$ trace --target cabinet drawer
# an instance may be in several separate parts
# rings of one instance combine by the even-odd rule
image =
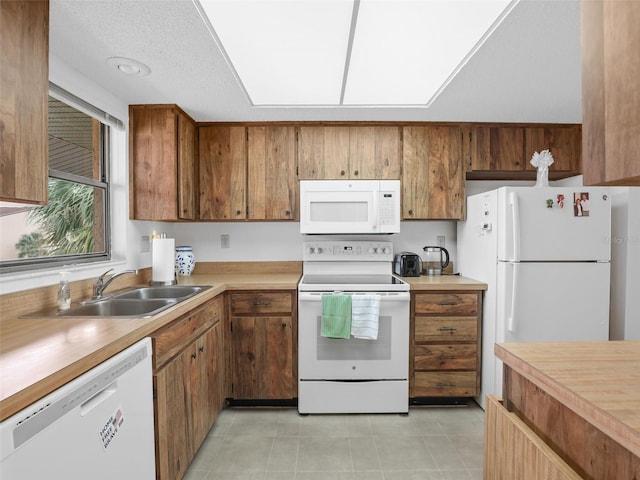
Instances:
[[[412,396],[416,397],[423,396],[461,396],[465,397],[476,396],[478,393],[478,377],[476,372],[443,372],[415,372],[415,378]]]
[[[151,335],[153,343],[153,357],[154,369],[158,369],[183,350],[188,345],[201,335],[220,320],[222,311],[222,298],[216,298],[198,307],[191,312],[179,318],[157,331]]]
[[[478,336],[478,321],[476,317],[415,317],[415,342],[422,342],[445,341],[447,342],[458,341],[476,342]]]
[[[465,315],[474,315],[478,313],[478,293],[430,293],[426,294],[415,294],[415,314],[442,314]]]
[[[293,312],[293,295],[289,292],[260,292],[256,293],[235,293],[231,294],[231,316],[253,316],[257,314],[284,314]]]
[[[443,370],[465,370],[476,371],[478,366],[477,349],[477,344],[453,344],[451,345],[415,345],[415,352],[414,365],[416,371]]]

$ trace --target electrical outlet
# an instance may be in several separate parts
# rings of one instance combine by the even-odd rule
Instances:
[[[221,248],[229,248],[230,246],[230,238],[229,234],[221,234],[220,237]]]
[[[441,247],[445,247],[445,236],[437,236],[437,246]]]
[[[150,252],[150,236],[146,235],[144,235],[140,237],[140,253],[146,253]]]

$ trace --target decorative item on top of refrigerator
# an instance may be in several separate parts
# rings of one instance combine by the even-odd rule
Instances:
[[[535,187],[548,187],[549,185],[548,180],[549,166],[553,164],[554,160],[552,155],[549,150],[542,150],[544,151],[534,153],[530,162],[532,166],[537,167],[537,177]]]

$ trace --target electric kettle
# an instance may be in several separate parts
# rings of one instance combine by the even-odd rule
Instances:
[[[445,248],[437,246],[423,246],[424,253],[422,257],[422,262],[423,270],[425,275],[440,276],[449,263],[449,253]]]

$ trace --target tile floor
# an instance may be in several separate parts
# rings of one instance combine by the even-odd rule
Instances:
[[[223,411],[203,444],[185,476],[185,480],[465,480],[482,478],[484,413],[473,401],[468,406],[446,407],[411,407],[409,416],[393,415],[319,415],[300,416],[295,408],[230,408]]]

